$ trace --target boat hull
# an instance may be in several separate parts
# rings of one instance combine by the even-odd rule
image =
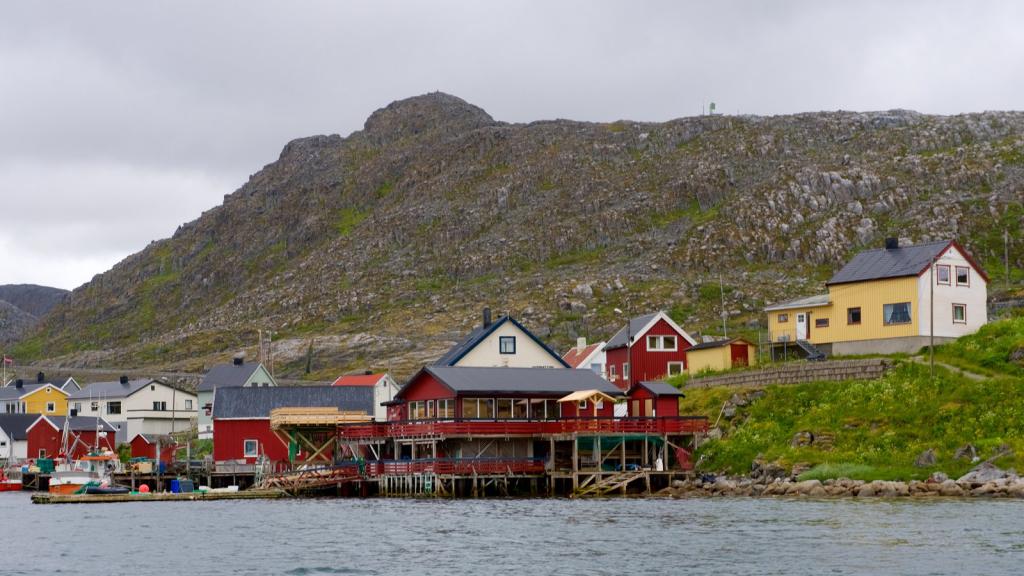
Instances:
[[[0,482],[0,492],[22,491],[22,484],[19,480],[19,482]]]

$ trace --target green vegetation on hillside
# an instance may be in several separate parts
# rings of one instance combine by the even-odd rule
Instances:
[[[937,469],[956,477],[974,466],[968,459],[953,459],[957,449],[971,443],[981,459],[990,458],[1008,446],[1014,453],[998,460],[999,466],[1022,468],[1024,459],[1024,371],[1020,366],[1005,361],[1009,349],[1024,339],[1024,319],[995,322],[974,336],[966,337],[944,350],[942,357],[961,357],[965,365],[986,367],[1003,374],[984,380],[971,380],[939,367],[933,383],[927,366],[904,362],[878,381],[827,382],[767,387],[766,396],[740,409],[732,420],[721,419],[725,438],[707,442],[698,449],[702,469],[740,474],[749,472],[756,457],[788,467],[798,464],[817,466],[806,477],[838,477],[903,479],[924,478]],[[707,415],[714,422],[733,393],[745,394],[746,389],[690,389],[682,403],[684,413]],[[915,468],[916,457],[931,448],[938,458],[934,467]],[[792,446],[795,435],[808,432],[817,440],[809,446]]]

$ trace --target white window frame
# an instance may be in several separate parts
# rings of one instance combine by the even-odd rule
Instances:
[[[107,401],[105,409],[106,407],[105,413],[108,415],[118,415],[122,413],[122,403],[119,401]],[[112,407],[116,404],[117,408],[117,412],[112,412]]]
[[[952,324],[967,324],[967,305],[962,303],[952,303]],[[963,311],[963,317],[961,321],[956,318],[956,312],[957,308],[961,308]]]
[[[664,352],[673,352],[678,351],[678,337],[674,335],[651,335],[647,337],[647,351]],[[665,341],[671,337],[673,344],[671,347],[666,346]],[[652,346],[652,341],[656,345]]]
[[[628,381],[630,378],[630,363],[628,362],[624,362],[623,365],[623,379]]]
[[[49,413],[55,412],[56,408],[56,406],[55,402],[50,401],[52,402],[47,402],[46,407],[46,411]]]
[[[936,264],[936,272],[935,276],[937,285],[952,285],[952,272],[950,264]],[[941,272],[946,272],[946,278],[943,282]]]
[[[587,402],[586,400],[582,400],[578,402],[578,410],[585,410],[587,407]]]
[[[75,411],[80,414],[82,411],[82,403],[80,402],[74,402],[72,406]]]
[[[259,441],[256,439],[244,439],[243,442],[243,456],[246,458],[255,458],[259,456]],[[253,443],[255,447],[251,453],[248,449],[249,443]]]
[[[185,399],[185,409],[188,410],[193,410],[193,403],[192,399]]]
[[[961,287],[970,287],[970,272],[971,270],[969,266],[955,266],[955,276],[956,286]],[[966,282],[960,282],[960,271],[962,270],[966,272]]]
[[[667,362],[667,370],[666,374],[669,376],[673,376],[678,375],[685,373],[685,366],[683,362]],[[672,373],[673,366],[678,367],[678,372]]]
[[[90,406],[90,410],[91,412],[95,412],[99,411],[99,404],[101,404],[97,401],[91,401]]]

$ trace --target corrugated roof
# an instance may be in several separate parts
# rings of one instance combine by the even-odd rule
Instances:
[[[627,338],[631,338],[635,339],[639,334],[654,318],[660,314],[660,311],[633,318],[617,332],[606,344],[605,349],[608,350],[626,346],[627,344]]]
[[[575,346],[567,351],[562,358],[572,368],[579,368],[582,362],[586,361],[594,352],[604,346],[603,342],[588,345],[581,349]]]
[[[765,311],[772,311],[823,306],[830,304],[830,294],[821,294],[782,302],[765,307]]]
[[[837,273],[828,281],[827,285],[865,281],[878,279],[917,276],[928,267],[933,258],[941,254],[952,243],[950,239],[922,244],[891,249],[876,249],[864,251],[857,254]]]
[[[268,418],[272,410],[278,408],[336,407],[340,410],[363,411],[371,415],[374,411],[373,400],[374,388],[357,386],[317,386],[313,387],[251,387],[247,388],[235,387],[217,388],[214,403],[213,419],[238,418]]]
[[[27,440],[27,428],[40,417],[38,414],[0,414],[0,428],[9,436],[16,440]]]
[[[454,346],[433,364],[436,366],[453,366],[462,358],[497,329],[506,322],[511,322],[524,333],[540,346],[556,360],[567,367],[570,367],[559,355],[540,339],[512,317],[505,315],[496,320],[489,327],[478,326],[463,340]]]
[[[657,396],[684,396],[683,392],[677,388],[661,381],[641,381],[635,386],[640,386],[646,389],[653,394]]]
[[[223,387],[239,387],[243,386],[262,364],[256,362],[237,364],[232,363],[215,365],[208,371],[203,380],[198,386],[197,391],[201,392],[210,391]]]
[[[69,398],[77,400],[103,398],[101,399],[114,398],[123,398],[128,396],[155,381],[149,378],[131,380],[123,384],[119,381],[107,382],[100,382],[89,384],[84,388],[70,393]]]
[[[450,367],[430,366],[423,369],[458,393],[481,392],[492,393],[563,395],[582,390],[594,389],[614,396],[621,395],[621,390],[589,370],[566,370],[555,368],[466,367]],[[396,395],[401,398],[405,388]]]

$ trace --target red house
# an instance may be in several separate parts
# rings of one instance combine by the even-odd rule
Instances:
[[[115,451],[115,439],[116,429],[103,418],[77,416],[70,418],[68,446],[70,458],[77,459],[88,454],[97,446],[102,450]],[[61,451],[65,417],[41,416],[27,429],[28,458],[54,458],[62,456]]]
[[[628,401],[628,413],[630,417],[675,417],[680,416],[679,399],[684,396],[682,391],[664,382],[656,382],[642,381],[631,387],[627,393]]]
[[[630,319],[608,342],[605,347],[607,357],[608,379],[622,390],[627,390],[635,384],[644,381],[652,381],[686,372],[686,350],[696,344],[695,340],[673,321],[665,312],[659,312]]]
[[[213,409],[214,447],[213,454],[215,462],[242,461],[247,464],[254,464],[261,455],[274,462],[285,462],[289,460],[288,445],[270,429],[270,412],[277,408],[311,408],[334,407],[347,411],[360,411],[373,415],[373,388],[362,386],[320,386],[316,387],[305,387],[217,388]],[[297,459],[304,460],[304,455],[300,452]]]
[[[130,441],[131,451],[132,458],[146,458],[166,463],[174,462],[177,449],[177,445],[170,436],[162,435],[138,434]],[[160,452],[159,457],[157,454],[158,445]]]

